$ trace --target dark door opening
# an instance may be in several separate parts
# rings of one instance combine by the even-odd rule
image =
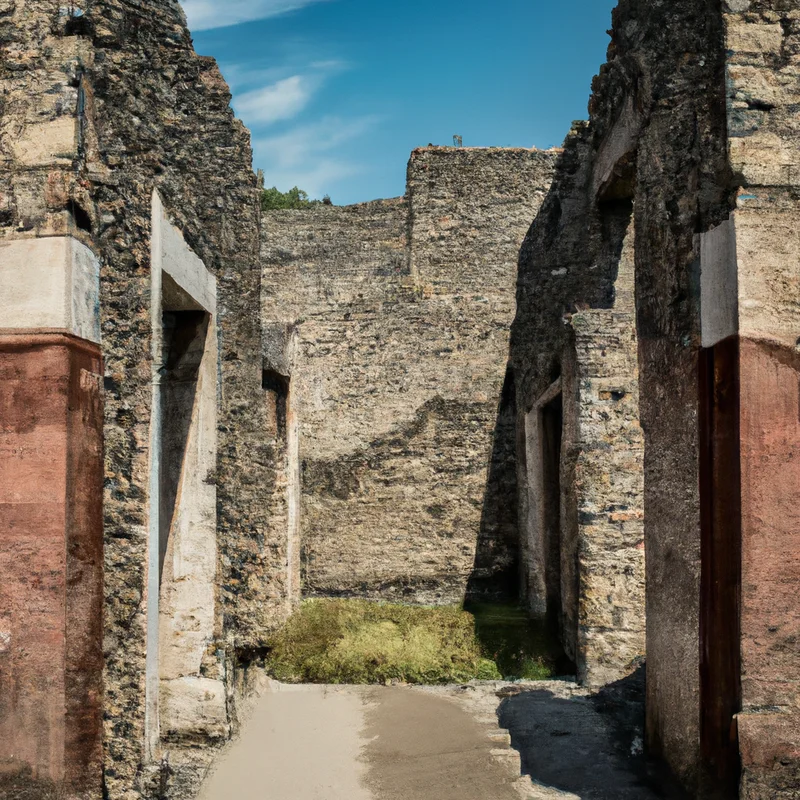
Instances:
[[[290,387],[290,378],[273,370],[266,369],[262,370],[262,389],[266,392],[268,407],[268,423],[279,440],[285,441],[287,435],[288,403]]]
[[[562,395],[558,394],[555,398],[541,408],[540,415],[542,481],[541,516],[542,532],[545,561],[545,575],[548,625],[554,633],[559,633],[561,628],[562,608],[561,585],[561,459],[563,428],[563,406]]]

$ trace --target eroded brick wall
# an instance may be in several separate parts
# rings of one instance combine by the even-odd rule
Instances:
[[[302,474],[302,539],[306,593],[351,595],[425,602],[457,602],[467,593],[505,595],[515,592],[516,534],[509,499],[513,494],[513,439],[503,392],[517,253],[525,231],[549,185],[554,154],[527,150],[428,148],[413,153],[409,166],[407,198],[343,208],[320,207],[301,211],[271,212],[265,216],[263,247],[265,324],[288,323],[297,337],[291,380],[300,431]]]

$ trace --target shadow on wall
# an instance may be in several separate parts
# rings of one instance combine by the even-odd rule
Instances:
[[[645,756],[644,749],[645,666],[641,665],[636,672],[624,679],[609,685],[595,695],[580,694],[570,697],[565,683],[565,690],[507,688],[504,692],[515,692],[502,701],[497,712],[500,727],[509,729],[513,746],[521,755],[522,772],[535,782],[589,800],[654,800],[661,797],[670,800],[689,800],[686,795]]]
[[[516,391],[513,372],[508,368],[499,403],[493,435],[493,442],[474,563],[466,588],[465,602],[517,602],[519,598],[519,560],[517,500],[516,449]]]

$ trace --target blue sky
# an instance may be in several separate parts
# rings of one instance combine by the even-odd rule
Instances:
[[[277,185],[283,191],[297,185],[316,198],[328,193],[336,205],[404,194],[405,168],[411,149],[429,144],[452,144],[454,134],[462,135],[465,146],[517,146],[546,148],[560,145],[573,119],[585,118],[591,80],[605,59],[613,0],[575,0],[571,3],[536,0],[403,0],[402,4],[385,0],[183,0],[198,52],[216,57],[233,91],[235,111],[253,133],[255,168],[264,170],[267,186]]]

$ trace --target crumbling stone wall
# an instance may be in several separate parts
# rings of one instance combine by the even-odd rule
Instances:
[[[142,3],[117,0],[62,4],[49,0],[5,3],[0,21],[3,42],[0,197],[0,235],[9,240],[68,235],[87,244],[101,264],[100,315],[105,373],[105,787],[110,798],[138,798],[152,778],[157,783],[181,772],[180,751],[173,752],[171,773],[162,771],[160,746],[148,753],[145,706],[151,353],[150,288],[152,190],[162,196],[170,219],[217,280],[221,386],[218,419],[219,456],[211,479],[217,483],[218,547],[216,630],[199,670],[205,678],[222,682],[229,706],[233,666],[263,644],[265,633],[285,615],[286,533],[270,525],[270,497],[275,479],[273,448],[261,386],[259,208],[248,134],[229,109],[230,94],[213,60],[195,55],[180,6],[173,0]]]
[[[513,315],[516,256],[524,231],[549,186],[554,154],[527,150],[427,148],[413,152],[409,166],[407,198],[343,208],[327,207],[267,213],[262,248],[265,326],[290,326],[296,335],[290,390],[300,429],[299,457],[302,464],[302,538],[306,594],[352,595],[435,603],[460,601],[466,593],[508,595],[516,591],[516,521],[508,512],[514,491],[513,452],[503,395],[509,324]]]
[[[644,494],[647,565],[647,724],[650,753],[664,758],[694,796],[791,797],[798,783],[797,700],[795,642],[798,620],[796,563],[785,554],[796,551],[795,480],[791,454],[797,447],[797,252],[794,189],[797,144],[792,118],[796,92],[796,8],[790,3],[682,1],[663,5],[623,0],[615,11],[609,59],[595,82],[588,125],[567,154],[565,184],[577,189],[568,206],[550,206],[550,229],[561,249],[585,235],[585,221],[609,202],[631,197],[634,208],[637,333],[639,338],[640,414],[645,437]]]
[[[590,129],[581,124],[570,134],[559,161],[552,187],[520,253],[516,318],[512,329],[510,362],[516,382],[519,529],[523,551],[523,595],[532,614],[549,619],[584,682],[598,687],[627,675],[635,659],[644,653],[644,574],[642,486],[643,437],[638,422],[638,378],[633,291],[634,248],[632,190],[620,177],[600,203],[592,201],[593,164]],[[553,420],[553,403],[559,403]]]
[[[800,600],[800,514],[796,501],[800,479],[796,455],[800,446],[800,273],[800,202],[797,191],[800,180],[800,141],[797,128],[797,104],[800,97],[800,8],[797,3],[764,2],[743,4],[729,1],[722,10],[725,28],[728,152],[738,199],[731,217],[735,232],[735,259],[727,271],[737,284],[740,383],[741,535],[741,712],[737,719],[743,770],[742,797],[751,800],[793,797],[800,786]]]

